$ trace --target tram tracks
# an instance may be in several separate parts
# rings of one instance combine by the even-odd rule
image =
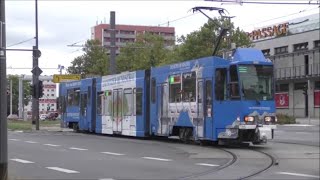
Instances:
[[[276,165],[280,164],[279,163],[276,158],[272,155],[266,152],[260,150],[254,149],[252,150],[255,151],[265,155],[266,156],[271,160],[269,164],[266,167],[259,170],[246,176],[244,176],[238,179],[241,180],[248,179],[256,176],[266,171],[272,167],[272,166]]]
[[[223,165],[218,167],[219,168],[209,169],[209,170],[197,173],[194,173],[190,175],[178,178],[179,179],[195,179],[202,176],[210,174],[216,172],[220,171],[227,168],[232,165],[236,162],[238,158],[236,154],[224,148],[216,148],[227,153],[232,157],[228,162]]]
[[[211,179],[219,179],[223,178],[221,177],[216,173],[220,173],[223,171],[222,175],[223,174],[232,174],[235,169],[240,168],[242,172],[243,174],[240,175],[233,175],[235,176],[229,179],[233,179],[242,180],[252,178],[266,171],[271,168],[275,165],[279,165],[278,164],[277,158],[273,155],[264,151],[258,149],[256,149],[260,147],[250,147],[246,148],[234,149],[215,147],[231,155],[232,158],[229,161],[223,165],[217,168],[213,168],[206,171],[201,172],[197,173],[194,173],[190,175],[179,178],[180,179],[200,179],[204,178],[205,180],[208,176]],[[264,167],[257,170],[249,174],[244,174],[247,169],[246,168],[242,169],[241,168],[247,166],[243,166],[243,163],[247,163],[246,161],[242,162],[241,157],[237,151],[238,150],[248,150],[256,152],[263,155],[264,158],[257,158],[262,160],[261,161],[265,162],[265,156],[269,160]],[[252,166],[256,165],[253,162]]]

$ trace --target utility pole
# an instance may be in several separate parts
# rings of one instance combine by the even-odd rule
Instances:
[[[36,96],[32,98],[32,124],[35,124],[36,126],[36,130],[39,130],[39,97],[38,95],[42,92],[38,92],[39,90],[38,85],[39,87],[39,76],[42,72],[42,71],[38,66],[38,58],[39,58],[41,54],[38,48],[38,0],[35,0],[35,46],[33,46],[33,68],[31,72],[33,73],[32,82],[33,86],[36,87],[35,90],[36,91],[35,94],[37,94]]]
[[[5,51],[6,43],[6,29],[5,24],[6,26],[5,19],[5,0],[0,0],[0,85],[0,138],[0,179],[3,180],[7,180],[8,164],[8,151],[7,144],[8,146],[7,140],[8,142],[7,133],[7,99],[6,90],[7,86],[6,71],[6,49]]]
[[[12,87],[13,89],[12,84],[12,79],[10,79],[10,115],[8,116],[12,116],[12,105],[13,95],[12,92],[13,94]]]
[[[20,75],[22,76],[19,76],[19,104],[18,102],[19,106],[19,119],[24,119],[24,109],[23,98],[24,100],[23,96],[24,98],[23,85],[23,79],[24,75]]]
[[[110,74],[115,74],[116,72],[116,60],[115,62],[116,54],[116,35],[115,30],[116,32],[115,17],[115,11],[111,11],[110,14],[110,70]]]

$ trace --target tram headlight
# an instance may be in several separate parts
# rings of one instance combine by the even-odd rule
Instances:
[[[250,116],[245,116],[244,119],[245,122],[253,122],[254,121],[254,117]]]
[[[265,122],[269,122],[273,119],[269,116],[267,116],[264,118]]]

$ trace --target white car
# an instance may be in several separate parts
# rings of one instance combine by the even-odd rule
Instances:
[[[45,120],[47,117],[47,115],[45,114],[41,114],[39,117],[40,120]]]

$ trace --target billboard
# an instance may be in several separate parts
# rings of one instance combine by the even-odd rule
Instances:
[[[289,108],[289,96],[288,92],[283,92],[281,93],[275,93],[275,96],[276,108]]]

